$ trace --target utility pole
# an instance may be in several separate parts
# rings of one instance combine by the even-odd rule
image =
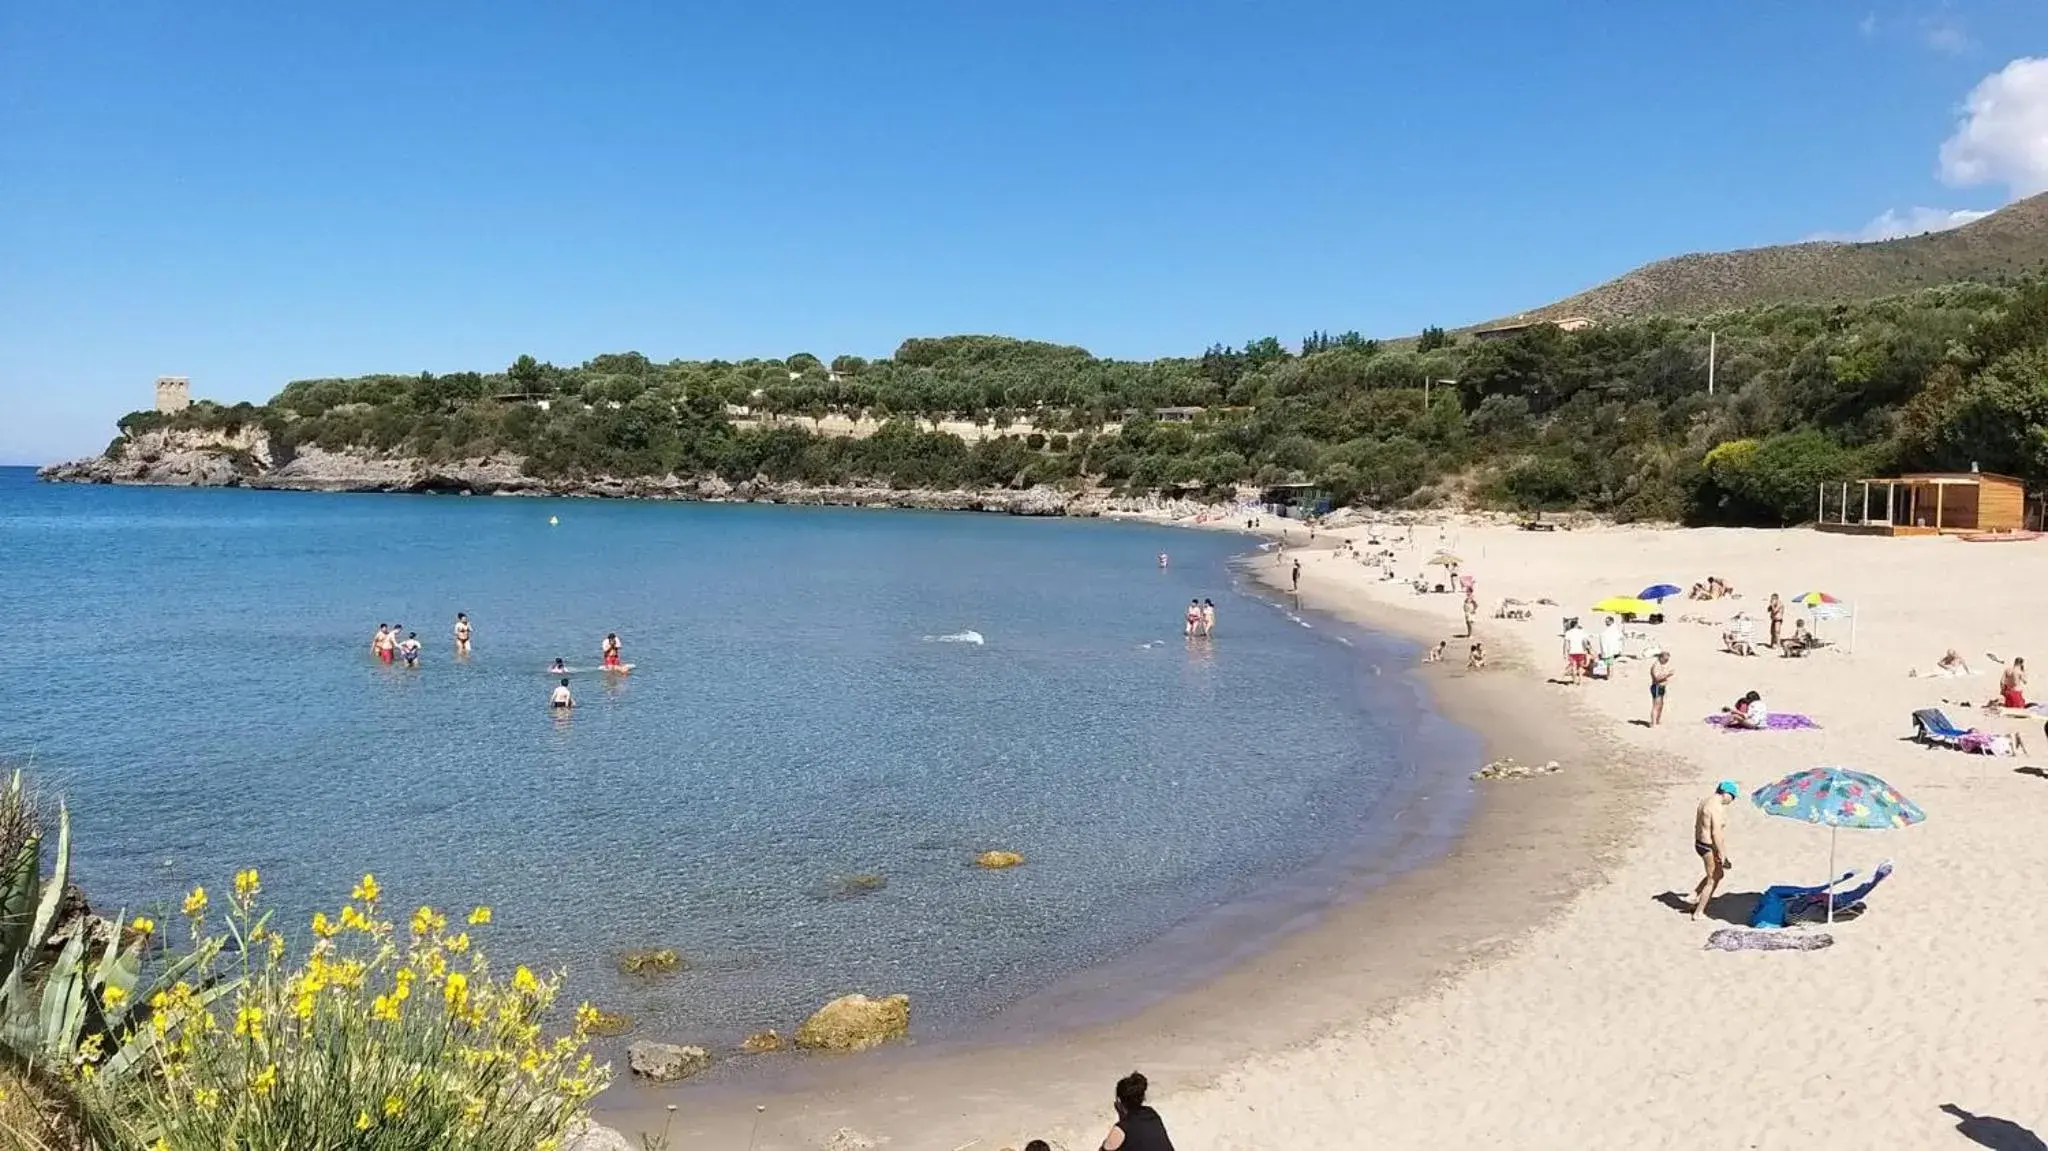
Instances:
[[[1708,386],[1708,393],[1711,398],[1715,393],[1716,356],[1717,352],[1717,332],[1710,332],[1710,344]]]

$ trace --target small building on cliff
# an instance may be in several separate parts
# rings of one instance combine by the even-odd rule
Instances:
[[[155,411],[168,414],[183,411],[191,405],[189,378],[162,376],[155,380]]]

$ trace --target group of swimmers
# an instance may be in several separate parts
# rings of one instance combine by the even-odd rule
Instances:
[[[370,643],[372,657],[387,665],[401,663],[408,668],[418,668],[422,646],[416,632],[407,631],[402,624],[380,623]],[[561,677],[550,698],[550,710],[567,712],[576,706],[567,676],[570,670],[563,658],[558,655],[547,668],[549,674]],[[616,632],[608,632],[600,643],[601,667],[604,671],[621,674],[629,673],[633,667],[623,661],[621,640]],[[465,613],[458,612],[452,629],[455,656],[460,659],[471,655],[472,625]]]
[[[1216,619],[1216,608],[1211,599],[1192,599],[1186,610],[1184,634],[1189,637],[1207,637],[1212,635]]]

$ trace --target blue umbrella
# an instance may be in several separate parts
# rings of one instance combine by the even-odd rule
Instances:
[[[1757,789],[1750,798],[1763,813],[1830,827],[1829,875],[1834,873],[1835,837],[1840,828],[1900,829],[1925,820],[1925,812],[1883,780],[1870,774],[1834,766],[1823,766],[1799,772]],[[1832,922],[1834,902],[1830,901],[1828,919]]]
[[[1681,594],[1682,589],[1674,585],[1668,584],[1657,584],[1646,588],[1635,598],[1660,602],[1665,599]]]

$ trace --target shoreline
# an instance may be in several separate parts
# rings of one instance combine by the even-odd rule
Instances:
[[[1465,818],[1444,848],[1403,869],[1392,852],[1368,849],[1369,862],[1346,864],[1342,890],[1303,915],[1309,921],[1261,940],[1252,953],[1119,1019],[1033,1035],[1007,1035],[1003,1012],[976,1039],[834,1059],[808,1059],[750,1090],[747,1083],[661,1088],[627,1084],[617,1100],[599,1100],[598,1119],[629,1132],[660,1131],[667,1102],[679,1105],[670,1137],[714,1146],[751,1140],[760,1149],[817,1147],[843,1126],[898,1147],[1018,1146],[1037,1136],[1081,1146],[1099,1138],[1108,1083],[1134,1066],[1144,1068],[1169,1116],[1177,1094],[1217,1086],[1241,1064],[1315,1043],[1336,1031],[1365,1025],[1503,955],[1569,904],[1635,829],[1610,791],[1603,796],[1593,764],[1605,760],[1578,715],[1562,716],[1546,701],[1518,691],[1500,670],[1472,678],[1448,664],[1425,668],[1410,650],[1394,673],[1410,678],[1437,720],[1476,735],[1487,758],[1558,759],[1568,770],[1543,779],[1474,784],[1444,764],[1418,789],[1426,801],[1452,785],[1475,789]],[[1309,611],[1418,647],[1440,637],[1441,625],[1424,614],[1328,594],[1313,588],[1297,602]],[[1278,566],[1257,553],[1238,568],[1286,603]],[[1092,975],[1112,981],[1123,960],[1114,960]],[[1249,534],[1218,521],[1201,527]]]

